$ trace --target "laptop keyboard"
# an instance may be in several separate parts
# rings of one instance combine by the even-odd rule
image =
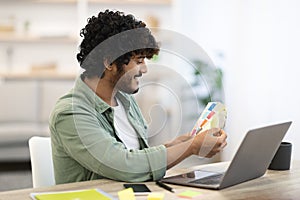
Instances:
[[[203,178],[192,181],[189,183],[203,184],[208,185],[212,185],[219,184],[223,176],[223,174],[217,174],[215,175],[214,175]]]

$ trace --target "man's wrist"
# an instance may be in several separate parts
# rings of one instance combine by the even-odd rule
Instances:
[[[165,144],[163,144],[166,148],[170,148],[168,147],[173,146],[168,143]]]
[[[187,146],[187,155],[190,156],[195,154],[196,150],[196,146],[194,140],[194,138],[189,139],[191,140],[185,141],[185,142]]]

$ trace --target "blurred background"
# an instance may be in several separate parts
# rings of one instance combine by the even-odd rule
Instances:
[[[211,159],[204,159],[193,157],[184,161],[181,165],[189,165],[230,160],[248,129],[290,120],[294,121],[284,140],[293,143],[292,159],[300,160],[300,139],[297,133],[300,129],[300,105],[300,96],[298,92],[300,65],[298,53],[300,44],[300,2],[296,0],[174,0],[55,0],[0,0],[0,6],[0,178],[0,190],[7,190],[32,187],[28,146],[28,139],[34,135],[49,136],[48,125],[48,118],[55,101],[72,87],[80,68],[76,60],[76,56],[81,39],[79,33],[86,23],[88,18],[106,9],[117,10],[133,15],[138,19],[145,21],[148,27],[153,27],[153,32],[161,43],[162,49],[159,56],[148,62],[148,72],[141,85],[142,89],[136,97],[149,126],[149,134],[150,144],[153,145],[170,140],[177,135],[190,131],[205,105],[209,101],[222,101],[227,107],[228,116],[225,129],[228,134],[228,146],[221,154]]]

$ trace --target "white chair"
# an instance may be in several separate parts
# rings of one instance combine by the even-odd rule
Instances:
[[[53,166],[52,155],[51,142],[50,137],[46,137],[34,136],[29,139],[29,147],[31,163],[32,172],[32,176],[33,186],[34,188],[46,186],[50,186],[55,185],[54,173]]]

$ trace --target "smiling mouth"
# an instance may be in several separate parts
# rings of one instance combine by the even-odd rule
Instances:
[[[142,74],[137,74],[139,75],[135,75],[134,78],[135,79],[137,80],[142,77]]]

